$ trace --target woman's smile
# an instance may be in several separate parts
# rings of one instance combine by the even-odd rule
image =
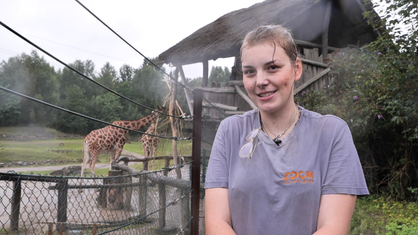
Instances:
[[[257,96],[262,97],[268,97],[276,93],[277,90],[270,92],[261,92],[257,94]]]

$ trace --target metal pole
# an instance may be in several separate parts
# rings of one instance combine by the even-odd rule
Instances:
[[[11,231],[18,231],[19,227],[20,206],[21,200],[21,193],[22,189],[21,184],[21,180],[18,179],[13,181],[13,193],[11,207],[10,221],[11,227]]]
[[[201,146],[202,120],[202,101],[203,93],[201,89],[196,89],[194,93],[194,102],[193,127],[192,160],[192,164],[191,185],[192,189],[191,208],[191,214],[192,218],[191,223],[191,235],[199,235],[199,222],[200,188],[201,150]]]

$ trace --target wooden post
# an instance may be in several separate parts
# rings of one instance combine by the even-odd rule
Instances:
[[[144,171],[148,171],[149,167],[149,166],[148,162],[149,163],[148,159],[146,159],[142,162],[143,164],[143,169]]]
[[[200,192],[200,177],[201,155],[201,139],[202,121],[201,123],[203,93],[201,89],[196,89],[194,95],[194,103],[193,126],[193,133],[192,156],[192,163],[191,182],[192,190],[191,213],[192,218],[191,227],[191,234],[195,235],[199,234],[199,214]]]
[[[65,233],[66,229],[66,225],[65,224],[67,221],[67,205],[68,185],[68,179],[67,181],[66,179],[61,182],[57,183],[58,195],[58,207],[57,218],[57,222],[59,222],[56,226],[58,231],[60,234]]]
[[[48,235],[53,235],[53,223],[48,223]]]
[[[160,229],[165,227],[166,223],[165,216],[166,218],[166,196],[165,185],[163,182],[159,182],[158,184],[159,198],[159,209],[160,207],[159,216],[159,227]]]
[[[122,191],[123,193],[123,208],[127,211],[131,211],[132,209],[131,201],[132,197],[133,190],[132,186],[125,186]],[[127,176],[123,178],[124,180],[123,182],[127,184],[131,184],[132,182],[132,178],[131,176]],[[123,175],[129,175],[129,173],[127,172],[123,172]]]
[[[164,167],[167,168],[170,166],[170,157],[166,157],[168,158],[165,158],[165,163]],[[166,170],[162,173],[166,176],[168,175],[168,171]]]
[[[122,209],[123,205],[123,196],[122,191],[123,193],[122,187],[112,187],[108,188],[107,192],[108,196],[107,197],[107,208],[111,209],[116,210]],[[123,173],[122,171],[114,170],[110,170],[108,176],[109,174],[109,177],[122,175]],[[123,178],[112,178],[110,184],[118,184],[123,182]]]
[[[92,235],[96,235],[97,233],[97,226],[93,224],[92,227]]]
[[[176,102],[175,104],[177,93],[177,85],[172,85],[171,88],[170,102],[169,107],[170,121],[172,132],[173,137],[178,137],[178,130],[176,125],[175,124],[176,121],[173,116],[176,116],[175,112]],[[172,148],[174,164],[175,166],[179,165],[179,159],[177,149],[177,140],[173,140],[172,143]],[[177,166],[175,170],[176,172],[178,180],[182,178],[181,173],[181,171]],[[174,78],[176,82],[178,79],[178,69],[176,69]]]
[[[183,88],[184,92],[186,96],[186,100],[191,114],[192,112],[193,114],[193,107],[191,103],[191,99],[189,91],[188,92],[187,88]],[[182,68],[182,66],[178,66],[182,83],[184,86],[188,86],[186,78],[184,72]]]
[[[203,74],[202,83],[202,87],[207,87],[208,83],[208,79],[209,69],[208,60],[206,60],[202,62],[203,64]]]
[[[18,231],[19,225],[20,208],[21,196],[21,181],[19,180],[15,180],[17,181],[13,181],[13,191],[11,208],[10,221],[11,227],[11,231]]]
[[[139,178],[139,217],[144,217],[147,213],[147,177],[145,174],[141,174]]]
[[[96,200],[97,201],[97,205],[101,207],[106,208],[107,206],[107,188],[101,187],[99,189],[99,194]],[[104,178],[103,181],[103,185],[109,184],[109,179]]]

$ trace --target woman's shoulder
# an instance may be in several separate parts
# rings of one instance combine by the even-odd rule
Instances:
[[[253,109],[242,114],[238,114],[230,116],[221,121],[227,123],[240,123],[249,121],[252,122],[255,120],[259,120],[258,119],[259,112],[258,109]]]
[[[317,112],[306,109],[302,107],[301,106],[302,114],[311,124],[322,124],[333,125],[344,126],[348,124],[344,121],[344,120],[337,116],[329,114],[321,114]]]
[[[254,109],[246,112],[244,114],[234,115],[228,117],[222,120],[219,127],[219,130],[227,131],[227,130],[231,131],[231,130],[236,134],[240,134],[250,132],[247,130],[252,130],[260,127],[260,124],[259,113],[258,109]]]

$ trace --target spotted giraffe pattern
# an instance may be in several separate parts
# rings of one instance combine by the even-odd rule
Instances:
[[[110,153],[110,170],[111,168],[111,164],[118,158],[119,158],[123,150],[124,144],[126,143],[126,139],[125,134],[130,131],[124,129],[112,126],[107,126],[100,129],[94,130],[88,134],[85,138],[83,143],[84,155],[81,172],[82,177],[88,162],[90,162],[89,166],[90,170],[93,175],[95,174],[94,169],[100,153]],[[115,121],[111,124],[134,130],[137,130],[146,125],[152,121],[158,118],[160,112],[164,112],[165,108],[158,107],[157,112],[153,112],[149,115],[141,119],[133,121]]]
[[[153,121],[146,132],[145,131],[146,134],[143,134],[141,140],[145,157],[154,157],[158,148],[159,141],[159,137],[153,136],[152,135],[156,135],[158,134],[157,131],[158,119],[154,119]],[[148,162],[144,162],[144,170],[148,170]],[[147,134],[153,134],[149,135]]]

